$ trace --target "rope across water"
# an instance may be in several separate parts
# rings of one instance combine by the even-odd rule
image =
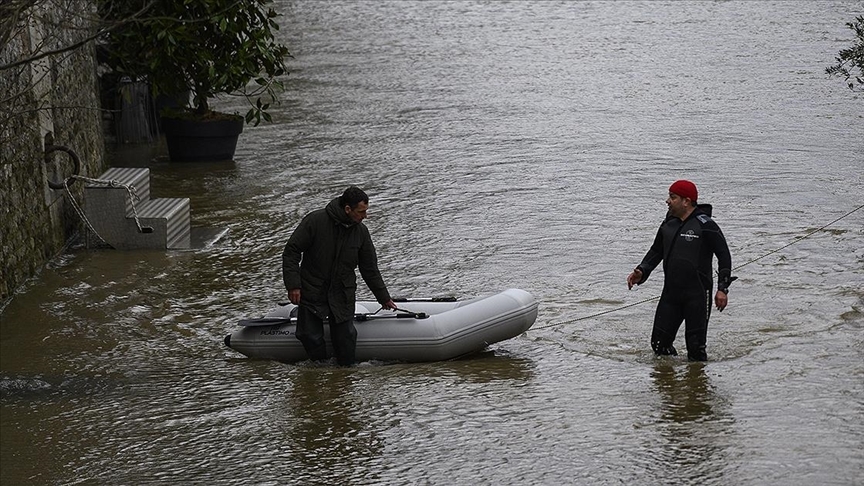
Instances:
[[[814,234],[821,231],[847,217],[864,208],[863,204],[848,212],[828,223],[807,233],[807,234],[785,245],[746,262],[733,268],[733,271],[737,270],[769,256],[808,238]],[[565,321],[555,323],[551,323],[543,326],[534,327],[530,330],[536,330],[569,324],[597,317],[629,308],[659,299],[660,296],[655,296],[640,301],[615,308],[589,315]]]

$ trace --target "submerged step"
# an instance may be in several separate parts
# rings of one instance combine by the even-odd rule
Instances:
[[[139,234],[135,239],[135,243],[141,248],[185,249],[190,247],[191,227],[190,200],[186,198],[158,198],[147,201],[136,206],[139,220],[143,228],[152,228],[152,232]],[[127,218],[135,216],[127,213]],[[155,239],[152,243],[148,240]]]

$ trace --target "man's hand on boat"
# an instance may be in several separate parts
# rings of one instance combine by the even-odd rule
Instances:
[[[292,304],[297,305],[299,305],[301,296],[301,291],[298,287],[298,289],[292,289],[288,291],[289,300]]]

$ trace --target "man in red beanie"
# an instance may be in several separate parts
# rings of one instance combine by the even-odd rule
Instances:
[[[628,288],[644,283],[662,260],[664,275],[664,287],[656,310],[651,340],[652,348],[657,355],[678,355],[673,343],[682,322],[685,322],[685,341],[689,360],[706,361],[707,326],[710,315],[713,280],[712,264],[715,254],[718,260],[718,284],[714,300],[716,306],[721,312],[728,303],[728,286],[737,278],[731,276],[731,257],[725,237],[718,226],[711,218],[711,205],[697,204],[698,192],[695,184],[687,180],[677,180],[670,187],[667,201],[668,212],[656,235],[654,242],[642,261],[627,277]]]

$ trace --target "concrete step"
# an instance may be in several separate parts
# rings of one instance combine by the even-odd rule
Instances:
[[[191,225],[190,202],[188,198],[164,198],[150,199],[150,173],[148,168],[111,168],[98,178],[103,181],[114,181],[115,185],[89,182],[85,187],[85,214],[96,233],[115,249],[127,250],[142,249],[185,249],[191,247]],[[126,188],[120,184],[131,185],[138,197],[138,201],[133,201]],[[145,231],[140,230],[135,220],[136,211],[141,226]]]
[[[117,167],[115,168],[110,168],[99,177],[100,180],[110,180],[115,181],[120,184],[132,185],[141,202],[150,198],[150,172],[149,168],[123,168]],[[105,189],[112,189],[116,188],[108,185],[89,183],[85,186],[89,189],[107,188]],[[131,203],[126,207],[131,209]]]

